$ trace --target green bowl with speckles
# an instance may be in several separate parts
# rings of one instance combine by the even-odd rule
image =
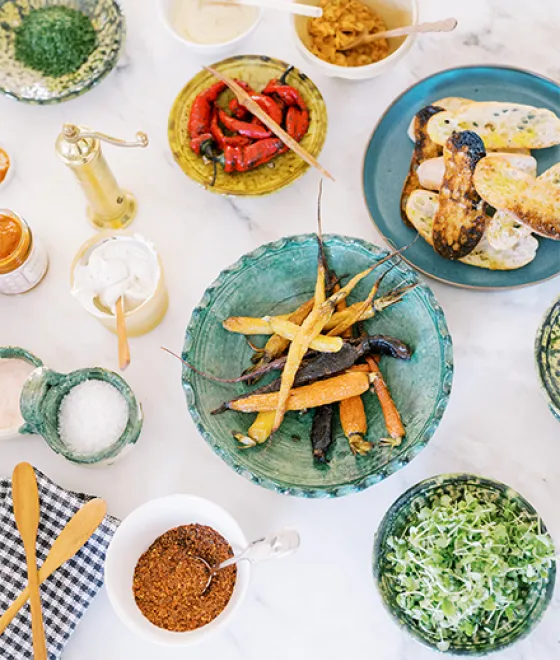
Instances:
[[[211,414],[222,402],[248,390],[245,385],[219,383],[206,379],[187,368],[182,369],[182,382],[189,410],[200,433],[216,453],[232,468],[255,483],[281,493],[305,497],[336,497],[360,491],[379,482],[407,464],[425,447],[439,424],[450,395],[453,368],[451,340],[444,315],[432,292],[405,263],[392,261],[394,267],[383,280],[380,296],[407,283],[420,282],[400,303],[383,311],[364,324],[368,333],[391,335],[406,342],[415,351],[409,362],[384,357],[381,367],[406,426],[407,434],[399,448],[381,447],[377,441],[387,435],[380,406],[375,396],[366,392],[363,398],[368,422],[367,439],[378,443],[367,456],[357,457],[352,455],[337,418],[334,431],[335,437],[328,465],[317,464],[313,459],[309,440],[312,414],[288,413],[279,431],[263,445],[243,450],[232,436],[232,432],[246,433],[255,415],[230,411],[217,415]],[[224,378],[236,377],[249,365],[252,352],[244,336],[227,332],[222,326],[223,320],[234,315],[260,316],[287,313],[312,296],[316,277],[317,239],[312,234],[289,237],[260,247],[221,273],[208,289],[194,311],[186,333],[183,358],[200,370]],[[356,238],[328,234],[325,245],[330,267],[341,276],[356,274],[387,255],[386,251]],[[365,299],[373,282],[372,276],[362,281],[349,298],[349,303]]]
[[[548,402],[549,408],[556,419],[560,420],[560,298],[558,298],[547,311],[544,316],[538,331],[535,344],[535,356],[537,371],[542,389]]]
[[[0,92],[16,100],[38,105],[51,104],[69,100],[87,92],[96,85],[116,66],[125,39],[125,20],[118,3],[113,0],[4,0],[0,5]],[[97,44],[95,49],[81,67],[75,72],[59,77],[49,77],[27,67],[15,59],[15,30],[31,10],[60,5],[67,6],[81,11],[90,18],[97,35]]]
[[[439,640],[429,636],[397,603],[397,594],[389,577],[392,573],[392,563],[387,559],[391,549],[387,542],[390,536],[399,536],[409,524],[411,516],[416,516],[435,496],[452,495],[459,489],[497,504],[498,509],[502,503],[515,507],[516,513],[538,518],[538,513],[524,497],[503,483],[469,474],[444,474],[420,482],[401,495],[388,510],[380,524],[375,536],[372,562],[374,579],[384,605],[396,623],[417,641],[435,651],[443,652],[436,646]],[[552,599],[556,576],[556,561],[548,568],[547,579],[529,586],[521,608],[516,609],[516,616],[501,636],[491,637],[480,631],[477,637],[468,639],[458,637],[444,654],[460,656],[482,657],[510,646],[528,635],[541,619]],[[544,523],[540,520],[542,534],[548,534]]]

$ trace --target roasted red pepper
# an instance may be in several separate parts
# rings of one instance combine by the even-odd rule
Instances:
[[[296,106],[302,110],[307,110],[307,105],[298,91],[293,87],[284,83],[282,79],[271,79],[262,92],[265,95],[275,95],[288,106]]]
[[[286,130],[290,136],[294,138],[298,142],[300,142],[306,134],[309,127],[309,112],[306,110],[302,110],[294,106],[290,106],[286,114]]]
[[[200,154],[201,147],[206,140],[212,139],[212,135],[210,129],[211,125],[213,105],[219,96],[227,87],[221,80],[199,94],[193,102],[188,122],[188,132],[191,139],[191,146],[196,153]]]
[[[253,124],[249,122],[243,122],[229,115],[221,109],[219,111],[219,119],[225,128],[242,136],[257,140],[260,140],[271,137],[272,134],[269,130]]]

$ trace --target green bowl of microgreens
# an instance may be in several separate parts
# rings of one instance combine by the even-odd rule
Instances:
[[[0,5],[0,92],[16,100],[37,104],[50,104],[68,100],[87,92],[102,80],[117,64],[125,36],[125,20],[118,3],[114,0],[4,0]]]
[[[407,491],[391,506],[381,523],[375,538],[373,557],[374,576],[385,606],[398,623],[418,641],[437,651],[466,656],[483,656],[511,645],[528,634],[542,617],[552,597],[556,574],[555,552],[553,542],[537,512],[521,495],[502,483],[466,474],[453,474],[434,477],[419,483]]]

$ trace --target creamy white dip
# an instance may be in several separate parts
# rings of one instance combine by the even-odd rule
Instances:
[[[211,4],[205,0],[175,0],[170,16],[173,27],[182,36],[190,41],[201,44],[218,44],[230,41],[247,31],[257,19],[259,13],[257,7],[233,4],[226,6],[219,4]]]
[[[157,255],[152,245],[139,235],[128,237],[115,237],[104,240],[90,250],[75,266],[72,293],[88,311],[97,316],[104,315],[109,311],[114,315],[117,299],[123,297],[125,311],[132,311],[151,297],[156,289],[160,276],[160,270]],[[106,309],[105,314],[100,305]]]

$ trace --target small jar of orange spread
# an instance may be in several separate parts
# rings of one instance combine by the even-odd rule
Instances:
[[[44,247],[33,235],[25,220],[15,213],[6,209],[0,209],[0,294],[15,294],[24,293],[35,287],[43,278],[48,268],[48,258]]]

